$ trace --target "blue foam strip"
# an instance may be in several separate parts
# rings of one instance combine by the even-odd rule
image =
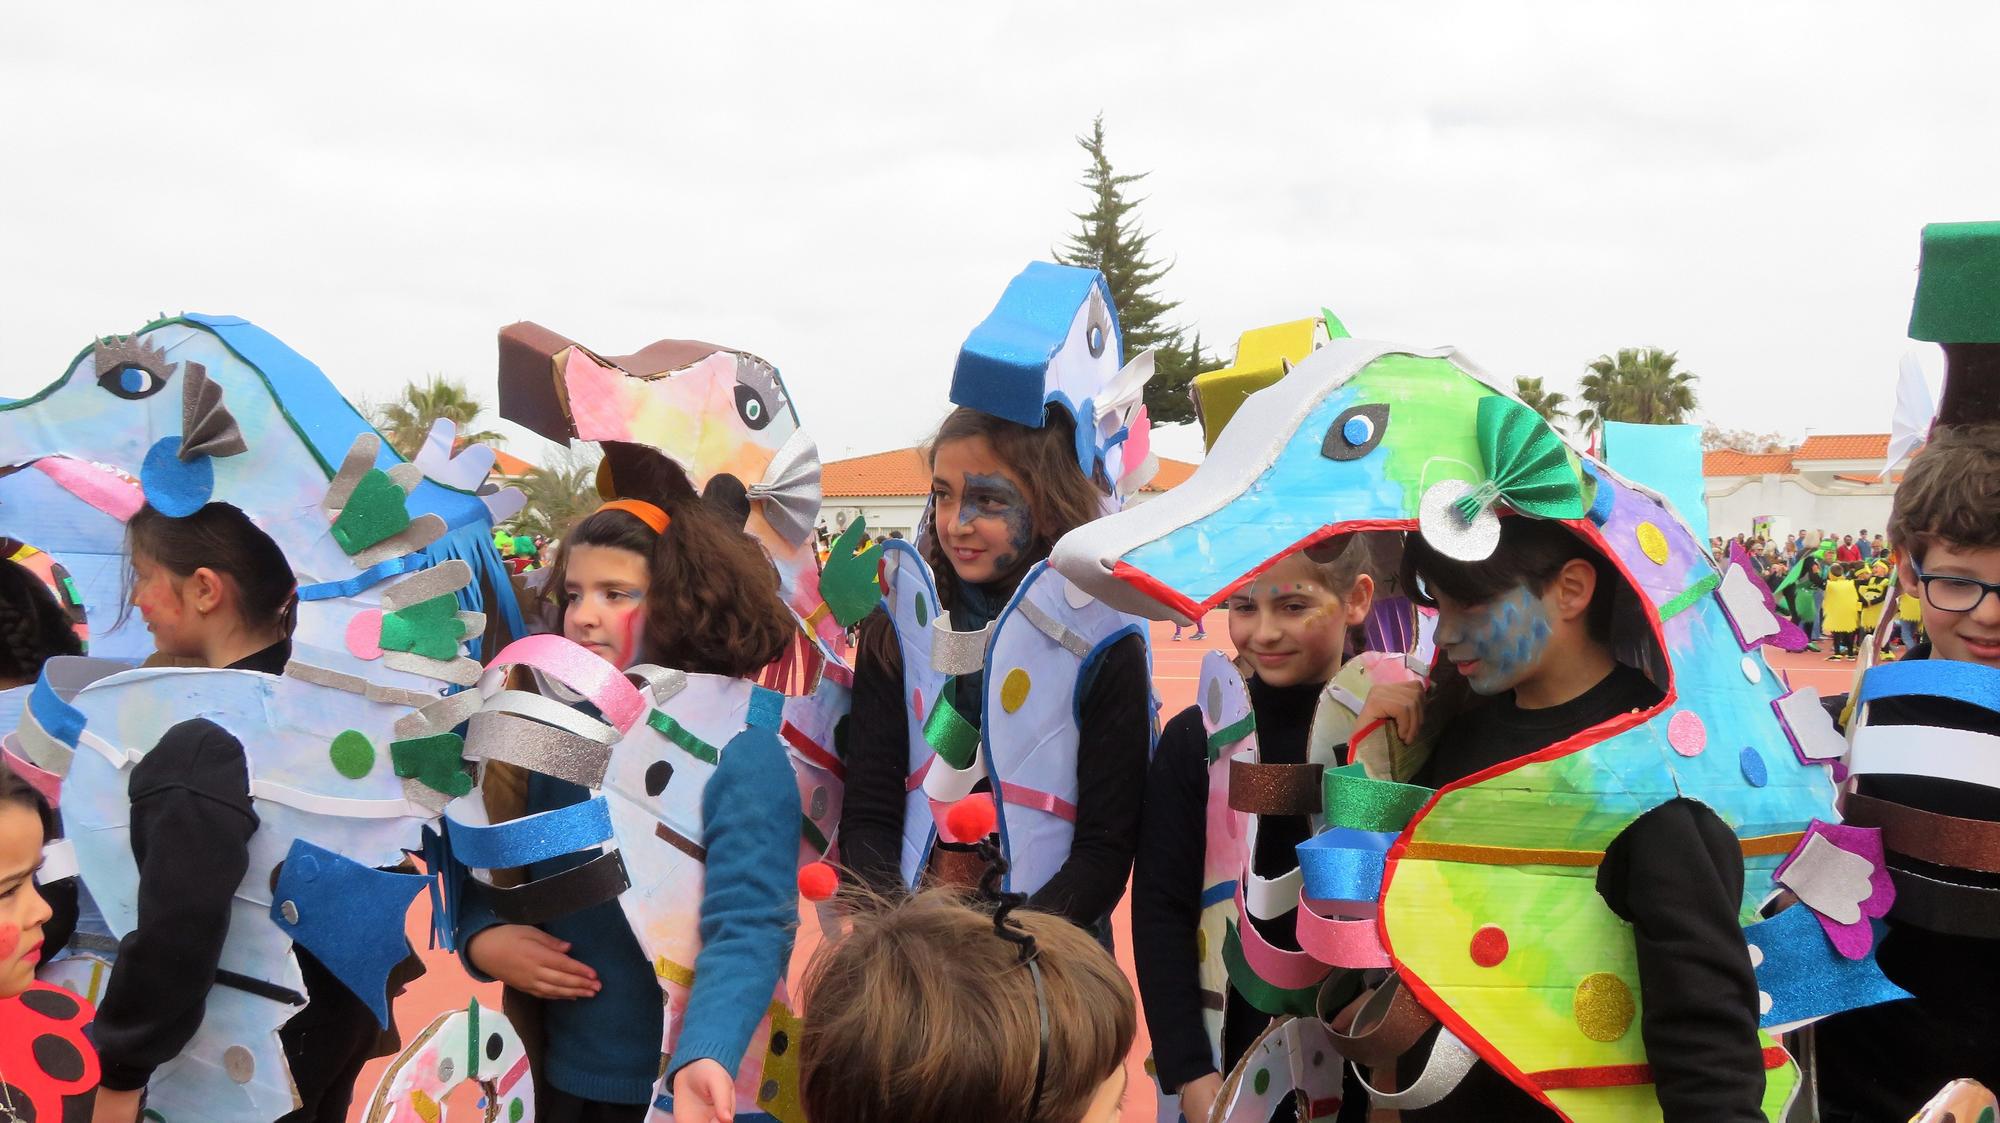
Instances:
[[[1612,515],[1615,504],[1616,494],[1615,486],[1594,470],[1587,460],[1582,463],[1585,471],[1592,479],[1595,485],[1590,509],[1587,513],[1588,518],[1595,524],[1601,527],[1608,522]]]
[[[45,677],[39,677],[29,694],[28,708],[45,733],[74,749],[86,724],[86,719],[82,711],[62,700],[48,683]]]
[[[448,816],[444,818],[453,858],[467,866],[485,869],[518,867],[579,851],[606,841],[613,835],[607,800],[601,796],[570,806],[489,826],[463,823]]]
[[[421,554],[412,553],[382,561],[347,579],[300,586],[296,592],[301,601],[314,601],[355,596],[383,580],[425,568],[425,561]]]
[[[783,717],[784,697],[781,693],[759,686],[753,686],[748,708],[746,723],[753,728],[774,731],[781,728]]]
[[[1757,986],[1772,997],[1771,1009],[1760,1018],[1760,1027],[1768,1028],[1910,997],[1883,974],[1872,953],[1857,960],[1847,960],[1836,951],[1808,907],[1794,906],[1743,930],[1746,942],[1760,949],[1764,958],[1756,969]],[[1886,925],[1879,920],[1872,921],[1877,949],[1886,931]]]
[[[1398,832],[1373,832],[1336,826],[1296,846],[1305,897],[1322,900],[1369,901],[1379,896],[1384,869],[1384,857]]]
[[[734,1118],[742,1123],[777,1123],[777,1117],[761,1112],[750,1112],[748,1113],[738,1113]],[[671,1116],[673,1112],[673,1096],[669,1093],[659,1093],[653,1103],[655,1110]]]
[[[1870,668],[1863,677],[1858,698],[1858,703],[1865,704],[1885,698],[1908,696],[1926,696],[1961,700],[2000,714],[2000,669],[1962,661],[1927,659],[1887,663]]]
[[[302,839],[295,839],[279,873],[269,914],[275,924],[303,946],[368,1007],[384,1029],[390,1024],[387,985],[390,971],[411,952],[403,930],[408,906],[430,881],[426,876],[377,870]],[[290,905],[297,920],[286,917],[286,906]]]
[[[1211,906],[1233,898],[1237,889],[1238,881],[1232,880],[1220,882],[1206,888],[1200,898],[1200,908],[1205,909]]]

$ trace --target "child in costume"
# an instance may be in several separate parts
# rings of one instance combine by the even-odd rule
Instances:
[[[1926,226],[1909,335],[1942,344],[1947,372],[1934,427],[1897,488],[1889,530],[1901,597],[1917,605],[1926,639],[1892,663],[1867,669],[1856,697],[1828,701],[1848,725],[1850,780],[1842,811],[1850,823],[1879,829],[1895,891],[1878,959],[1888,977],[1915,998],[1832,1017],[1817,1029],[1823,1118],[1831,1123],[1908,1117],[1948,1081],[1967,1077],[2000,1088],[2000,1020],[1992,998],[2000,989],[2000,787],[1987,765],[2000,754],[2000,465],[2000,387],[1994,375],[2000,354],[2000,307],[1991,282],[2000,252],[2000,223],[1957,223]]]
[[[90,1118],[90,1090],[97,1085],[99,1070],[96,1053],[83,1034],[91,1013],[88,1004],[67,992],[35,981],[35,971],[43,956],[52,910],[36,885],[44,864],[44,843],[53,835],[53,817],[37,791],[7,767],[0,765],[0,1119],[79,1123]]]
[[[197,717],[174,725],[131,771],[131,848],[139,867],[138,925],[121,941],[94,1027],[104,1072],[95,1117],[100,1123],[125,1123],[139,1119],[143,1093],[154,1069],[176,1058],[200,1025],[210,988],[235,984],[218,973],[233,895],[247,872],[250,838],[260,823],[250,804],[250,780],[243,743],[213,721]],[[160,656],[196,666],[282,675],[290,657],[296,593],[293,571],[277,544],[232,504],[212,502],[179,519],[145,506],[128,523],[132,605],[142,617]],[[380,1030],[368,1007],[303,947],[295,948],[308,1002],[280,1030],[300,1106],[282,1118],[288,1123],[334,1123],[344,1120],[358,1071],[376,1051]]]
[[[1161,1090],[1179,1095],[1180,1114],[1197,1123],[1208,1120],[1225,1080],[1275,1016],[1235,986],[1228,987],[1220,1024],[1220,1050],[1211,1038],[1214,1019],[1204,1010],[1202,920],[1213,751],[1199,706],[1191,706],[1166,724],[1149,770],[1145,811],[1133,876],[1133,948]],[[1374,590],[1366,535],[1348,535],[1286,557],[1231,596],[1223,605],[1231,640],[1247,670],[1248,695],[1256,737],[1256,765],[1282,767],[1308,764],[1308,742],[1324,690],[1340,673],[1348,631],[1368,619]],[[1277,878],[1298,867],[1295,847],[1314,833],[1308,814],[1258,814],[1251,868],[1258,877]],[[1283,951],[1299,951],[1295,906],[1271,917],[1240,916],[1237,925],[1254,924],[1253,937]],[[1356,1109],[1365,1117],[1366,1100],[1356,1099]]]
[[[1657,706],[1664,694],[1642,671],[1616,660],[1609,647],[1618,575],[1607,560],[1562,526],[1525,518],[1503,519],[1500,545],[1487,562],[1456,562],[1413,535],[1405,551],[1405,582],[1439,607],[1440,684],[1421,707],[1412,704],[1417,690],[1408,684],[1376,687],[1360,717],[1387,716],[1411,739],[1428,723],[1435,730],[1429,757],[1412,782],[1435,789],[1561,742],[1592,726]],[[1705,805],[1686,799],[1669,801],[1643,816],[1608,847],[1596,884],[1609,907],[1633,926],[1646,1020],[1643,1028],[1660,1101],[1669,1119],[1762,1119],[1763,1069],[1757,1042],[1756,987],[1736,914],[1744,880],[1742,861],[1728,827]],[[1551,1119],[1554,1115],[1493,1070],[1480,1064],[1443,1101],[1403,1113],[1411,1120]],[[1399,1088],[1417,1079],[1426,1059],[1421,1048],[1398,1064]]]
[[[898,1123],[1113,1123],[1126,1088],[1125,1060],[1136,1035],[1137,1016],[1129,986],[1114,961],[1090,936],[1058,918],[1025,910],[994,913],[938,888],[891,906],[879,901],[859,908],[848,931],[821,946],[808,969],[804,987],[806,1018],[800,1057],[805,1114],[810,1123],[880,1120]]]
[[[1861,601],[1860,633],[1864,635],[1873,634],[1879,626],[1893,582],[1890,566],[1885,562],[1877,560],[1866,565],[1865,570],[1856,576],[1857,591]]]
[[[1124,890],[1136,844],[1152,718],[1147,643],[1139,621],[1098,604],[1043,562],[1055,541],[1137,488],[1153,469],[1139,396],[1152,365],[1149,352],[1120,367],[1119,334],[1107,283],[1096,271],[1034,263],[1017,278],[961,350],[952,386],[953,410],[927,445],[932,497],[915,545],[893,539],[883,547],[882,608],[863,623],[858,639],[841,835],[845,863],[868,884],[884,892],[918,888],[930,876],[965,882],[965,872],[934,867],[933,805],[984,790],[999,804],[1002,844],[1011,863],[1006,888],[1028,893],[1031,907],[1060,914],[1108,939],[1108,916]]]
[[[561,634],[621,671],[642,663],[748,679],[781,655],[795,628],[778,597],[777,577],[755,543],[697,496],[673,464],[654,452],[634,449],[621,454],[622,465],[647,465],[643,483],[633,471],[620,473],[620,494],[576,525],[564,540],[547,589],[558,602]],[[660,1069],[664,1006],[651,963],[616,900],[605,900],[537,925],[505,922],[475,894],[460,923],[460,946],[473,973],[505,982],[507,1011],[529,1045],[537,1080],[538,1117],[546,1123],[592,1123],[647,1119]],[[734,1075],[776,985],[790,949],[797,828],[774,808],[798,804],[793,774],[775,740],[724,754],[703,792],[708,873],[700,910],[706,942],[668,1072],[676,1121],[722,1118],[735,1102]],[[588,787],[541,772],[491,760],[481,778],[486,811],[495,824],[569,808],[591,797]],[[529,881],[556,876],[582,865],[588,855],[564,854],[526,867]]]
[[[1823,607],[1823,630],[1833,638],[1833,652],[1826,658],[1833,660],[1854,658],[1861,621],[1861,601],[1851,566],[1836,563],[1827,582]]]

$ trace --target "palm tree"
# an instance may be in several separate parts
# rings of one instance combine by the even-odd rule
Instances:
[[[517,534],[559,539],[578,521],[597,507],[601,501],[596,486],[597,459],[565,451],[547,464],[535,467],[515,484],[526,496],[527,504],[510,524]]]
[[[1591,361],[1580,383],[1580,397],[1586,407],[1576,413],[1577,422],[1587,431],[1598,428],[1607,420],[1649,424],[1678,424],[1684,422],[1698,405],[1694,385],[1697,375],[1677,367],[1677,354],[1655,348],[1627,349]]]
[[[1567,404],[1570,400],[1569,396],[1561,392],[1544,389],[1544,378],[1517,376],[1515,380],[1515,394],[1523,403],[1553,426],[1570,417],[1570,411]]]
[[[472,443],[490,443],[503,439],[501,434],[488,430],[471,431],[473,424],[484,411],[484,405],[468,391],[462,382],[432,373],[425,382],[407,382],[399,398],[370,410],[375,424],[396,451],[406,459],[413,459],[422,446],[434,420],[445,419],[455,422],[459,430],[453,452]]]

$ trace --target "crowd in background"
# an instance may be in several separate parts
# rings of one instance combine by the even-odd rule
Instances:
[[[1778,611],[1799,624],[1811,641],[1808,650],[1821,651],[1823,642],[1831,645],[1828,660],[1852,660],[1857,656],[1862,635],[1875,632],[1885,611],[1896,605],[1896,628],[1883,643],[1882,658],[1916,647],[1921,634],[1918,607],[1913,598],[1897,598],[1897,556],[1882,534],[1865,529],[1837,537],[1822,529],[1801,531],[1775,538],[1755,533],[1711,537],[1712,552],[1720,559],[1733,543],[1749,554],[1774,597]]]

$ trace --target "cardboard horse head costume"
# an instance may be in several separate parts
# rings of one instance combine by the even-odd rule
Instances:
[[[53,386],[0,412],[0,462],[15,469],[0,481],[0,533],[35,539],[73,570],[95,606],[117,603],[115,579],[103,567],[118,554],[123,522],[147,502],[167,515],[186,515],[213,501],[235,505],[277,542],[300,583],[291,661],[281,677],[227,669],[135,669],[108,659],[52,659],[32,690],[9,762],[54,791],[84,887],[101,915],[44,974],[93,998],[118,941],[136,926],[137,872],[130,840],[129,771],[172,726],[199,715],[223,727],[243,745],[259,827],[249,842],[249,871],[235,891],[219,982],[207,998],[202,1024],[181,1054],[155,1071],[148,1107],[168,1122],[264,1123],[291,1110],[295,1100],[277,1030],[306,1002],[293,943],[307,947],[386,1024],[388,969],[407,954],[402,915],[423,879],[378,871],[400,862],[448,799],[470,787],[453,732],[467,706],[439,692],[478,679],[478,664],[466,654],[486,622],[478,603],[514,616],[506,581],[480,582],[491,551],[489,509],[479,497],[431,482],[388,450],[317,369],[268,334],[239,319],[188,315],[92,345]],[[131,654],[144,633],[108,628],[95,636],[98,653]]]
[[[1780,1119],[1798,1083],[1796,1067],[1769,1032],[1895,995],[1872,962],[1870,921],[1888,907],[1879,836],[1838,825],[1829,765],[1844,747],[1811,691],[1787,691],[1758,649],[1780,631],[1766,591],[1740,560],[1710,559],[1664,500],[1569,449],[1547,424],[1451,350],[1414,351],[1362,340],[1333,339],[1243,403],[1194,477],[1159,499],[1078,529],[1058,544],[1053,563],[1084,590],[1113,606],[1159,618],[1193,619],[1290,551],[1346,531],[1405,530],[1453,557],[1478,560],[1495,549],[1501,517],[1556,519],[1605,554],[1630,586],[1654,648],[1665,656],[1662,703],[1435,792],[1328,759],[1310,807],[1327,830],[1300,848],[1300,868],[1291,877],[1206,887],[1235,951],[1218,965],[1230,985],[1272,1012],[1311,1018],[1355,967],[1392,967],[1398,987],[1384,987],[1405,1028],[1433,1018],[1444,1026],[1425,1077],[1380,1103],[1418,1108],[1441,1098],[1477,1056],[1571,1120],[1658,1119],[1639,1022],[1643,1007],[1632,939],[1585,876],[1623,829],[1650,808],[1681,795],[1703,801],[1738,834],[1747,867],[1742,913],[1762,995],[1768,1117]],[[1241,908],[1271,916],[1300,903],[1301,953],[1251,946]],[[1227,691],[1204,687],[1204,717],[1225,766],[1254,730],[1235,717]],[[1805,905],[1757,923],[1756,908],[1782,883]],[[1355,1037],[1338,1044],[1352,1058],[1371,1044]],[[1254,796],[1229,806],[1257,810]]]
[[[778,568],[784,600],[832,652],[843,631],[821,598],[813,532],[821,503],[819,453],[804,429],[777,369],[753,354],[696,341],[661,340],[627,356],[604,356],[534,323],[522,322],[500,332],[500,409],[503,416],[555,441],[623,442],[656,448],[677,463],[705,496],[745,504],[744,529],[761,543]]]

